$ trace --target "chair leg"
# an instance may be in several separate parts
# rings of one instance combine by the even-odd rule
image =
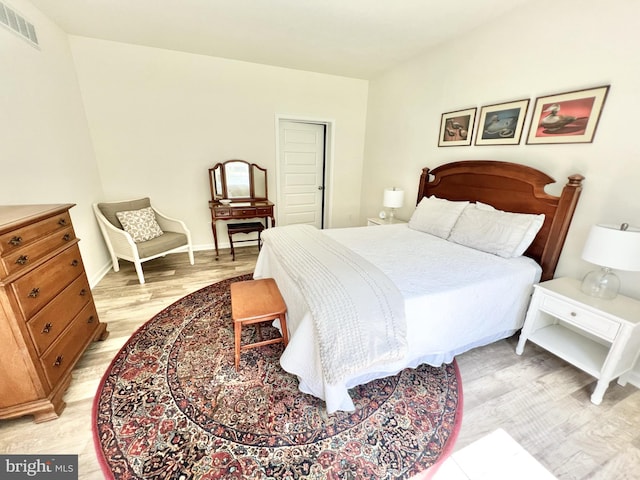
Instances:
[[[234,322],[234,335],[235,339],[234,358],[235,368],[237,372],[239,369],[240,352],[241,332],[242,325],[241,322]]]
[[[135,267],[136,271],[139,281],[140,284],[144,284],[145,282],[141,264],[138,262],[134,262]]]
[[[190,244],[188,247],[188,252],[189,260],[191,265],[194,265],[194,255],[193,250]]]

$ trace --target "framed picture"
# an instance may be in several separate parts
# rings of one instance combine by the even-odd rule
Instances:
[[[604,103],[609,89],[609,85],[595,88],[564,93],[537,98],[535,105],[527,140],[527,144],[592,143]]]
[[[477,108],[462,110],[442,114],[439,138],[438,146],[466,146],[471,145],[472,135]]]
[[[506,103],[484,106],[481,108],[480,113],[475,141],[475,145],[516,145],[520,143],[524,123],[529,103],[529,99],[525,99]]]

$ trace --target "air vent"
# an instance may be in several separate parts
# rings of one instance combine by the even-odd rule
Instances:
[[[36,34],[35,27],[21,15],[7,5],[0,1],[0,23],[33,45],[38,46],[38,40]]]

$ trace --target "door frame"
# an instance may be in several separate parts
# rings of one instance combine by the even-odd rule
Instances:
[[[330,119],[296,115],[277,114],[275,115],[276,179],[276,211],[277,225],[280,224],[280,219],[278,205],[281,201],[280,168],[280,156],[281,152],[280,141],[280,125],[283,121],[303,123],[311,123],[325,126],[325,140],[324,171],[323,186],[324,184],[323,197],[324,208],[323,217],[323,228],[331,228],[333,204],[332,194],[334,153],[335,119]]]

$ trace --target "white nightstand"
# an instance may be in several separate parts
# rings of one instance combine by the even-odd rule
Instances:
[[[591,402],[599,406],[611,380],[617,378],[620,385],[626,385],[625,375],[633,368],[640,349],[640,301],[620,295],[611,300],[600,299],[583,294],[580,289],[580,281],[568,278],[560,278],[536,284],[516,350],[517,355],[522,354],[527,340],[531,341],[598,379],[597,385],[591,397]]]
[[[392,223],[391,218],[380,219],[382,218],[376,217],[369,217],[371,218],[367,218],[367,226],[389,225],[394,224],[403,224],[407,223],[406,221],[398,219],[399,218],[394,218]]]

